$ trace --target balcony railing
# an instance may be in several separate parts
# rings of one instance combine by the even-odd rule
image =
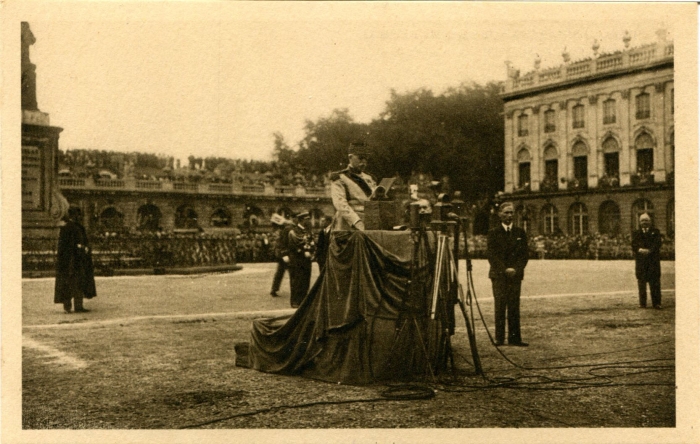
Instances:
[[[640,66],[673,60],[674,54],[674,46],[673,42],[660,41],[655,43],[610,54],[604,54],[597,57],[570,63],[555,67],[527,73],[521,76],[514,76],[509,78],[505,86],[505,94],[541,86],[555,84],[598,74],[605,74],[625,69],[636,68]]]
[[[276,186],[259,184],[203,183],[140,180],[130,179],[100,179],[96,180],[90,177],[86,178],[58,177],[58,184],[61,189],[72,190],[102,190],[107,189],[112,190],[135,191],[153,193],[184,192],[198,194],[241,195],[294,196],[302,197],[306,196],[323,197],[330,197],[329,187]]]
[[[640,173],[631,175],[631,184],[634,186],[643,186],[652,185],[655,183],[654,179],[654,175],[651,173]]]
[[[558,184],[556,178],[546,178],[541,182],[540,186],[540,190],[544,192],[551,192],[558,191]]]
[[[598,186],[601,188],[616,188],[620,186],[619,175],[604,175],[598,179]]]
[[[572,178],[574,179],[569,180],[567,185],[567,189],[570,190],[584,190],[588,188],[588,186],[587,179]]]

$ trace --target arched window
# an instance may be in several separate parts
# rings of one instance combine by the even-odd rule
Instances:
[[[199,227],[197,219],[198,219],[198,215],[195,211],[190,205],[184,204],[177,208],[175,216],[175,228],[180,229],[194,229]]]
[[[555,206],[551,204],[548,204],[543,207],[541,212],[542,218],[542,229],[543,234],[556,234],[559,232],[558,223],[558,212]]]
[[[529,232],[531,222],[531,218],[533,213],[532,209],[528,206],[521,205],[516,208],[514,216],[514,224],[519,227],[523,229],[524,231]]]
[[[160,223],[162,216],[160,209],[156,205],[150,204],[140,206],[137,212],[137,219],[138,229],[144,231],[156,231],[160,229]]]
[[[541,189],[544,191],[555,191],[558,187],[557,183],[558,179],[558,153],[556,149],[553,145],[550,145],[545,148],[543,156],[544,160],[544,176],[541,185]]]
[[[211,220],[211,225],[214,227],[231,227],[231,213],[225,208],[218,208],[212,213]]]
[[[99,225],[101,230],[106,231],[117,231],[123,228],[123,214],[118,211],[115,207],[108,207],[102,211],[99,217]]]
[[[671,199],[668,204],[667,209],[667,235],[673,237],[675,233],[675,204],[673,199]]]
[[[639,216],[645,213],[649,214],[652,222],[652,226],[655,226],[654,208],[652,203],[646,199],[639,199],[633,203],[632,208],[632,229],[637,231],[640,227],[639,222]]]
[[[618,143],[615,138],[609,137],[603,142],[602,146],[604,155],[604,177],[602,179],[603,185],[614,186],[619,186],[619,154],[620,148]]]
[[[531,179],[530,174],[531,174],[530,161],[530,154],[528,148],[522,148],[518,153],[518,189],[525,189],[529,188]]]
[[[582,202],[577,202],[572,204],[569,210],[569,234],[574,235],[584,235],[588,233],[588,211],[586,206]]]
[[[621,219],[619,206],[613,201],[604,201],[599,208],[599,218],[598,229],[600,233],[611,236],[617,236],[620,232]]]
[[[247,205],[244,214],[244,219],[243,226],[246,228],[254,228],[258,226],[264,215],[263,211],[259,208],[253,205]]]

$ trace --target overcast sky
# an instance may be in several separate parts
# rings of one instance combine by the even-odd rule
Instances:
[[[327,116],[334,108],[348,108],[355,121],[368,122],[382,111],[392,88],[402,93],[425,86],[438,94],[448,87],[472,81],[482,84],[505,80],[505,60],[509,60],[523,73],[531,70],[538,53],[544,68],[561,65],[564,46],[575,60],[592,55],[592,40],[599,39],[601,52],[623,49],[623,31],[630,31],[633,46],[656,41],[656,31],[664,26],[672,39],[675,10],[668,4],[638,5],[545,4],[527,5],[508,3],[471,4],[457,3],[235,3],[186,5],[197,10],[186,18],[172,3],[128,10],[111,5],[87,6],[84,14],[58,14],[29,20],[37,42],[29,49],[32,62],[37,65],[37,96],[39,108],[50,115],[52,125],[63,127],[59,146],[63,149],[83,148],[161,153],[184,159],[189,155],[271,160],[273,133],[279,130],[292,146],[303,137],[304,120]]]

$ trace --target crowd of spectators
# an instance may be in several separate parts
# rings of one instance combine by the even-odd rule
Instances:
[[[597,234],[571,236],[567,235],[547,236],[533,236],[528,239],[530,255],[530,259],[578,259],[601,260],[635,259],[631,247],[631,235],[624,235],[612,236]],[[475,258],[486,258],[486,236],[479,235],[469,238],[468,242],[470,257]],[[675,247],[673,238],[664,238],[661,250],[661,260],[673,260],[675,256]],[[465,251],[462,243],[461,251]]]
[[[133,178],[139,180],[164,181],[192,183],[227,183],[245,185],[271,185],[277,187],[324,187],[330,183],[329,179],[330,173],[319,175],[293,168],[281,161],[264,161],[218,158],[213,157],[203,158],[190,157],[187,163],[183,164],[171,156],[137,153],[120,153],[112,151],[88,150],[68,150],[64,152],[59,149],[59,176],[66,177],[104,179],[116,179]]]
[[[258,262],[275,262],[274,247],[278,231],[267,232],[250,230],[242,232],[219,234],[203,233],[165,233],[161,232],[127,233],[103,233],[90,237],[96,268],[133,268],[186,267]],[[630,236],[609,236],[596,234],[580,236],[534,236],[529,239],[530,259],[577,259],[600,260],[633,259]],[[56,243],[55,239],[23,239],[23,271],[52,269],[54,263]],[[467,241],[470,258],[479,259],[486,258],[486,235],[470,236]],[[672,238],[664,238],[661,251],[661,260],[673,260],[675,256],[674,242]],[[464,238],[460,250],[465,258]]]

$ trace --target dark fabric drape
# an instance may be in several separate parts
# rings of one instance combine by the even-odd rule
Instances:
[[[291,317],[254,320],[251,337],[250,362],[253,368],[267,372],[298,375],[332,382],[351,383],[368,383],[376,380],[400,377],[437,371],[444,366],[446,353],[449,353],[449,334],[453,331],[454,311],[446,292],[442,290],[441,308],[435,320],[430,319],[433,255],[427,235],[420,236],[406,232],[335,232],[330,235],[326,266],[300,306]]]

